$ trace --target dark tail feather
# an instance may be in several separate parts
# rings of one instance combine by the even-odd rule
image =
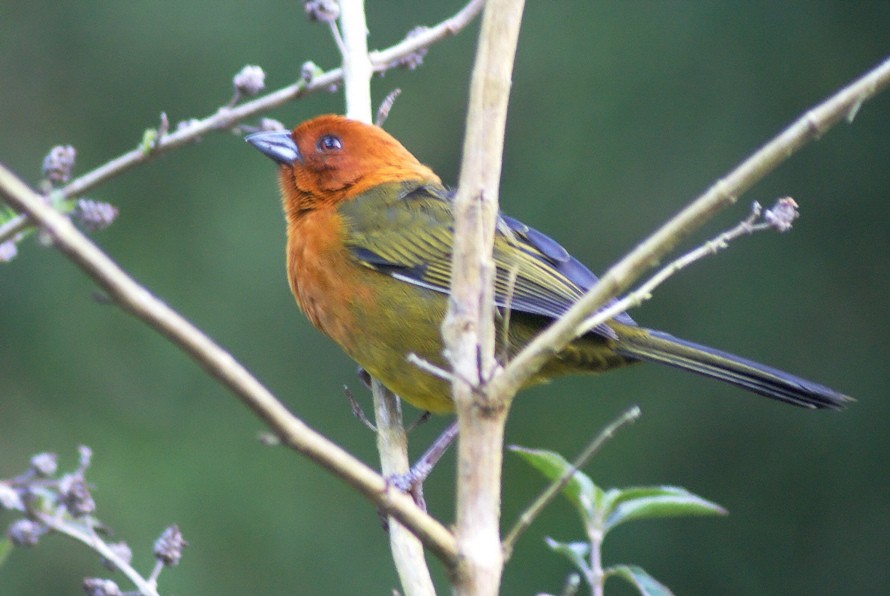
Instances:
[[[661,363],[729,383],[762,395],[797,406],[816,409],[841,409],[853,399],[822,385],[808,381],[777,369],[708,347],[674,337],[666,333],[638,328],[636,333],[620,334],[617,349],[621,354],[642,360]]]

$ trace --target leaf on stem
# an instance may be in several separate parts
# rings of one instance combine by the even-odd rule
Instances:
[[[545,541],[548,547],[555,552],[564,556],[580,571],[585,575],[589,577],[590,573],[589,559],[590,553],[590,544],[583,542],[563,542],[557,541],[549,537],[545,537]]]
[[[514,445],[509,447],[512,451],[518,454],[551,481],[556,481],[568,473],[572,473],[572,477],[561,491],[579,512],[586,526],[593,517],[603,500],[603,491],[594,484],[590,477],[578,470],[573,468],[572,464],[559,454],[551,451],[526,448]]]
[[[608,568],[604,572],[606,579],[610,576],[620,577],[624,579],[639,591],[642,596],[672,596],[673,592],[655,579],[639,566],[631,565],[617,565]]]
[[[604,532],[607,532],[619,524],[633,520],[683,516],[726,515],[728,511],[717,504],[702,498],[680,487],[664,486],[654,487],[635,487],[624,489],[611,489],[606,492],[604,498],[605,519]]]

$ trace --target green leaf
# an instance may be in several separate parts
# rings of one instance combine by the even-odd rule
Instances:
[[[663,486],[661,487],[636,487],[625,489],[611,489],[605,493],[604,500],[607,511],[604,531],[607,532],[619,524],[632,520],[683,516],[726,515],[727,511],[717,504],[702,498],[680,487]]]
[[[576,508],[581,515],[586,526],[593,517],[602,500],[603,493],[585,473],[575,470],[571,478],[562,491],[564,495]],[[559,454],[551,451],[531,449],[513,445],[510,449],[522,457],[551,481],[556,481],[565,474],[572,470],[572,465]]]
[[[604,570],[604,575],[606,579],[611,576],[621,577],[633,586],[644,596],[673,596],[671,590],[659,582],[655,579],[639,566],[631,565],[615,565]]]
[[[588,558],[590,554],[590,545],[585,542],[576,542],[566,543],[557,541],[549,537],[545,537],[545,541],[548,547],[555,552],[564,556],[572,562],[572,564],[586,576],[590,575],[590,568],[588,562]]]

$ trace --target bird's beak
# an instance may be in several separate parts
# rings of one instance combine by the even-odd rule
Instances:
[[[244,140],[252,145],[263,154],[280,164],[287,165],[291,165],[297,161],[302,161],[302,157],[297,146],[293,140],[289,131],[263,131],[249,134]]]

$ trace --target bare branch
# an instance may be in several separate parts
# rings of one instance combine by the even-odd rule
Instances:
[[[482,9],[485,4],[485,0],[471,0],[457,14],[435,26],[408,37],[401,42],[384,50],[370,52],[370,59],[375,72],[383,72],[399,64],[400,59],[458,33],[470,23]]]
[[[575,333],[576,337],[584,334],[621,313],[640,305],[651,297],[654,290],[672,276],[700,259],[713,255],[728,248],[731,242],[742,236],[765,230],[772,229],[785,232],[790,228],[790,221],[797,217],[796,204],[789,196],[778,200],[773,208],[763,213],[760,204],[755,202],[748,217],[735,226],[676,259],[661,269],[638,288],[608,307],[598,311],[577,328]],[[784,217],[774,214],[789,209],[793,216],[786,212]],[[765,221],[757,223],[762,214]]]
[[[171,150],[192,143],[211,132],[230,129],[245,120],[254,117],[302,97],[322,91],[328,91],[343,81],[344,72],[341,67],[313,75],[310,81],[301,80],[266,95],[231,108],[221,108],[215,113],[202,119],[193,121],[159,139],[153,151],[147,153],[139,149],[132,150],[81,176],[62,188],[64,197],[69,198],[82,195],[108,179]],[[373,72],[383,72],[397,66],[398,60],[422,48],[428,47],[448,37],[455,35],[468,25],[478,13],[484,4],[484,0],[472,0],[453,16],[419,34],[406,39],[384,50],[369,53]]]
[[[485,8],[472,78],[460,179],[454,202],[455,221],[453,271],[448,312],[442,326],[443,336],[454,373],[452,384],[459,425],[457,512],[457,537],[462,566],[455,578],[456,594],[498,594],[503,564],[499,533],[502,445],[508,405],[512,394],[489,392],[486,382],[496,373],[493,292],[495,267],[492,256],[504,134],[513,63],[524,4],[521,0],[489,0]]]
[[[14,208],[26,214],[49,233],[56,247],[73,261],[123,308],[165,336],[189,355],[209,373],[241,399],[284,443],[303,454],[341,478],[414,532],[449,567],[457,563],[457,547],[451,532],[416,506],[410,497],[390,488],[384,478],[293,415],[266,388],[229,354],[193,325],[131,278],[85,236],[66,218],[44,202],[41,197],[0,164],[0,194]]]
[[[38,512],[34,514],[40,522],[50,529],[67,536],[85,545],[113,564],[115,568],[119,569],[136,587],[141,595],[148,596],[158,596],[158,592],[154,582],[145,579],[129,564],[120,558],[114,550],[99,536],[95,533],[70,523],[65,523],[55,516]]]
[[[80,196],[119,174],[177,148],[193,143],[209,133],[230,129],[244,121],[306,96],[323,91],[329,91],[343,81],[344,72],[341,67],[325,72],[314,72],[295,83],[238,106],[224,106],[212,115],[184,123],[172,133],[158,134],[148,152],[139,147],[123,154],[72,181],[61,189],[64,199]],[[453,16],[436,25],[384,50],[371,52],[369,56],[373,72],[384,72],[400,65],[400,59],[458,33],[470,23],[484,5],[484,0],[472,0]],[[21,214],[0,225],[0,244],[13,237],[28,226],[27,218]]]
[[[340,17],[340,25],[342,33],[341,51],[344,71],[344,88],[347,117],[370,124],[372,120],[372,108],[370,83],[373,72],[372,65],[368,52],[367,39],[368,32],[363,0],[339,0],[341,12]]]
[[[607,301],[627,288],[647,270],[652,267],[683,238],[700,227],[722,209],[734,204],[738,197],[803,146],[818,138],[842,119],[848,119],[858,111],[862,104],[890,85],[890,60],[889,58],[806,113],[775,138],[761,148],[645,240],[601,277],[598,283],[561,318],[539,335],[506,366],[503,372],[492,381],[492,391],[512,393],[521,388],[552,354],[567,345],[575,336],[575,331],[587,318]]]
[[[375,126],[382,127],[389,115],[389,113],[395,101],[401,93],[401,88],[395,88],[386,96],[376,112],[375,121]]]
[[[339,0],[342,38],[336,35],[337,29],[335,24],[331,23],[341,51],[343,62],[346,116],[371,124],[372,110],[370,83],[373,72],[367,44],[367,26],[363,0]],[[385,478],[406,475],[409,471],[408,444],[399,399],[376,379],[372,379],[372,388],[377,434],[377,446],[381,464],[381,470]],[[389,519],[390,548],[403,590],[407,596],[431,595],[435,592],[420,540],[410,531],[393,519]]]

